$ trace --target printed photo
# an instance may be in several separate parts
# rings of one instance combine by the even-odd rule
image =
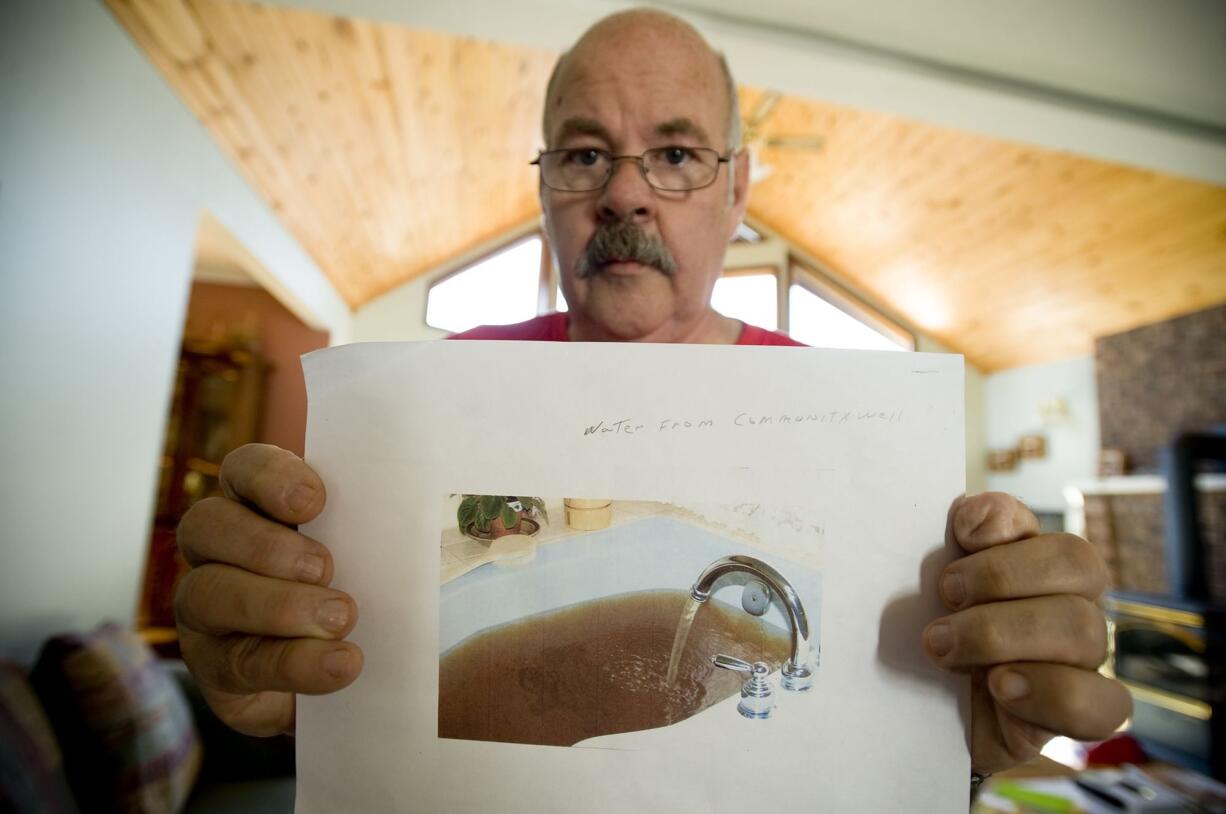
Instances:
[[[438,726],[439,738],[578,747],[601,736],[667,727],[699,715],[726,715],[751,719],[771,718],[782,695],[802,700],[819,692],[823,523],[787,507],[760,504],[700,505],[594,498],[453,494],[447,500],[440,542],[441,567]]]

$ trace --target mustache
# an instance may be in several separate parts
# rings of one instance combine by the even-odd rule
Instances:
[[[616,221],[600,223],[576,266],[576,276],[581,279],[595,275],[609,262],[633,262],[653,267],[670,277],[677,272],[677,264],[669,249],[660,238],[649,234],[631,220],[625,219]]]

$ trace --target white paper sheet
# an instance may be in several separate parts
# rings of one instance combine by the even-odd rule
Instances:
[[[966,684],[930,666],[920,650],[919,631],[941,612],[934,580],[950,555],[943,538],[947,507],[964,489],[963,373],[961,357],[910,353],[823,351],[803,348],[468,342],[354,345],[317,352],[304,359],[309,395],[307,460],[326,482],[327,508],[304,532],[330,546],[335,558],[335,586],[355,596],[362,616],[351,638],[365,650],[365,669],[353,686],[331,696],[298,699],[298,812],[567,812],[688,811],[957,812],[967,809]],[[646,515],[728,536],[732,555],[740,541],[756,541],[800,575],[819,572],[812,616],[819,618],[821,657],[815,686],[805,694],[776,691],[777,712],[765,722],[739,716],[734,696],[673,726],[606,736],[568,747],[438,737],[440,635],[440,581],[448,539],[458,540],[452,493],[612,498],[622,523]],[[536,560],[520,567],[539,576],[559,552],[576,551],[557,506],[551,508]],[[613,572],[654,576],[650,544],[636,538],[638,566],[600,564],[583,570],[610,579]],[[572,577],[547,578],[523,589],[524,598],[545,605]],[[513,574],[488,564],[465,578],[479,587],[484,573]],[[659,568],[683,543],[661,541]]]

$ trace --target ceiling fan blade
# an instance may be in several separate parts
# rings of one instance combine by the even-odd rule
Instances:
[[[824,147],[825,139],[817,135],[782,135],[767,137],[763,142],[764,147],[790,149],[820,150]]]
[[[761,94],[745,123],[747,130],[756,131],[777,105],[781,98],[781,94],[775,91],[768,90]]]

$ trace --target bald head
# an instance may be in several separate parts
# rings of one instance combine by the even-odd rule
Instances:
[[[588,167],[606,171],[602,186],[571,190],[565,182],[550,187],[543,167],[538,185],[544,225],[560,273],[562,290],[570,307],[568,338],[584,341],[735,342],[742,326],[711,309],[711,292],[722,270],[727,246],[746,210],[749,185],[749,156],[739,149],[735,90],[723,61],[692,26],[672,15],[652,10],[634,10],[607,17],[589,29],[557,63],[547,91],[543,124],[550,165],[576,171]],[[692,185],[661,183],[683,175]]]
[[[735,83],[724,57],[713,49],[693,26],[676,16],[655,9],[634,9],[605,17],[589,28],[569,51],[563,54],[555,65],[547,87],[542,125],[545,144],[552,147],[554,136],[554,113],[562,102],[562,90],[580,74],[586,78],[600,71],[615,70],[618,63],[630,60],[651,60],[652,54],[666,53],[682,57],[683,70],[690,72],[698,83],[721,95],[725,110],[725,149],[732,151],[740,145],[740,115]]]

